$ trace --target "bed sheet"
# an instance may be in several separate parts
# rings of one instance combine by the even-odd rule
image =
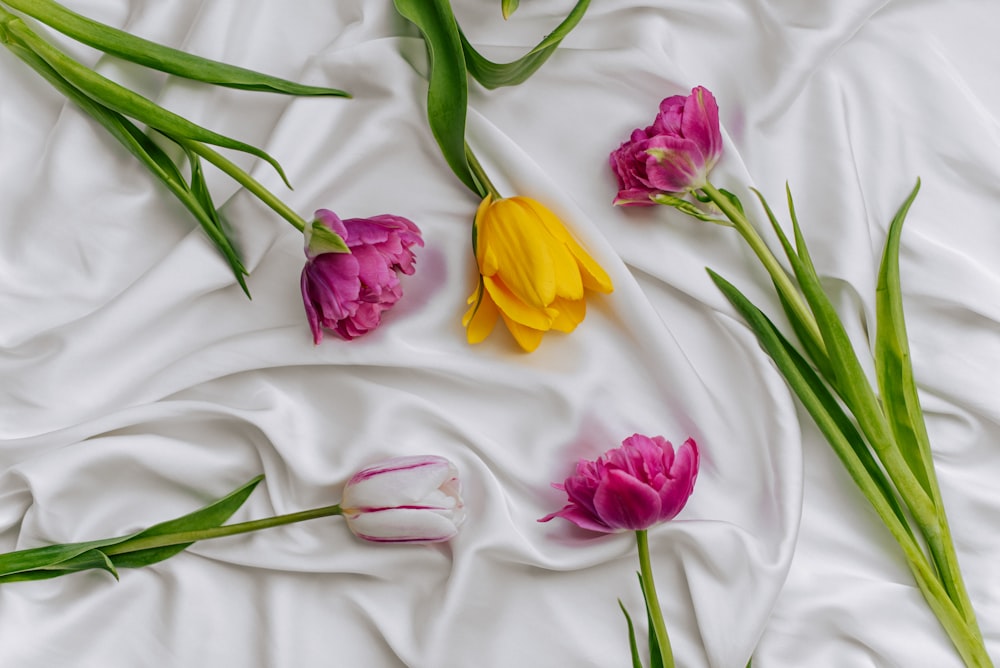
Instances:
[[[572,335],[552,334],[530,355],[499,330],[476,347],[467,343],[460,319],[476,278],[469,228],[478,203],[447,169],[425,121],[427,55],[418,33],[384,0],[169,0],[66,0],[80,13],[170,46],[307,83],[348,89],[353,99],[295,98],[205,87],[148,72],[51,35],[85,62],[191,119],[264,148],[282,162],[294,191],[258,160],[233,158],[303,215],[327,207],[345,217],[395,213],[416,221],[425,235],[415,274],[403,278],[404,297],[376,331],[360,339],[313,344],[299,295],[302,237],[223,175],[210,171],[209,184],[247,259],[250,300],[188,214],[96,125],[4,50],[0,59],[0,550],[118,535],[182,514],[262,473],[266,480],[236,516],[245,519],[333,503],[351,472],[383,457],[427,453],[448,456],[460,468],[469,516],[458,538],[435,546],[373,545],[356,540],[335,518],[197,544],[167,562],[112,578],[102,571],[0,587],[0,665],[13,668],[194,666],[483,668],[628,666],[628,640],[616,599],[640,611],[634,541],[535,521],[563,504],[550,483],[635,432],[699,442],[703,460],[695,492],[678,519],[650,531],[654,568],[679,667],[742,668],[753,653],[755,668],[961,665],[889,537],[753,337],[708,278],[706,265],[723,274],[771,313],[781,312],[764,275],[730,229],[693,222],[670,210],[613,208],[616,185],[606,157],[633,129],[649,123],[661,99],[704,84],[719,100],[726,149],[713,180],[750,200],[751,185],[779,203],[789,183],[820,274],[859,345],[871,338],[875,276],[888,222],[918,176],[923,182],[902,238],[902,282],[915,369],[958,551],[990,652],[1000,657],[1000,492],[1000,216],[1000,51],[993,34],[1000,8],[986,1],[599,0],[549,61],[522,86],[470,92],[468,140],[503,192],[534,196],[551,206],[614,279],[615,291],[589,300],[587,319]],[[551,31],[573,4],[562,0],[526,0],[506,23],[496,0],[453,0],[470,41],[495,60],[513,60]]]

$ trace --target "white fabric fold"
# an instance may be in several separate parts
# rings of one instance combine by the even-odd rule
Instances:
[[[631,535],[594,535],[563,522],[537,523],[565,501],[550,485],[635,432],[699,442],[703,463],[693,497],[677,519],[650,531],[654,570],[679,667],[760,668],[961,664],[889,537],[753,337],[709,279],[704,267],[716,269],[781,322],[768,280],[734,232],[665,209],[616,209],[607,153],[653,119],[660,99],[705,84],[720,103],[726,150],[712,181],[738,194],[761,222],[749,186],[763,192],[784,221],[784,183],[789,182],[816,265],[859,347],[873,337],[874,283],[887,224],[918,176],[923,184],[902,236],[902,281],[915,370],[962,566],[990,651],[1000,656],[1000,584],[995,577],[1000,429],[1000,269],[997,50],[991,32],[1000,11],[969,0],[949,3],[638,2],[596,2],[559,51],[523,85],[491,91],[470,85],[468,140],[504,195],[532,195],[553,209],[614,279],[615,292],[589,298],[587,318],[573,334],[548,334],[536,353],[522,354],[501,325],[481,345],[467,345],[460,319],[476,281],[469,231],[478,202],[449,171],[426,124],[426,48],[387,0],[105,2],[66,1],[76,11],[176,47],[306,83],[347,89],[354,98],[296,98],[207,87],[160,75],[72,46],[88,64],[197,122],[265,149],[281,162],[295,189],[287,190],[271,167],[246,156],[232,157],[304,217],[323,207],[347,218],[391,213],[411,218],[425,234],[414,275],[402,278],[404,297],[366,338],[313,344],[301,303],[302,235],[214,169],[208,181],[251,272],[248,301],[220,255],[184,209],[100,128],[3,49],[0,59],[0,551],[120,535],[193,510],[262,473],[266,478],[233,519],[248,519],[335,503],[351,473],[384,457],[436,453],[458,464],[469,514],[457,539],[435,546],[375,545],[359,541],[337,517],[201,543],[161,564],[112,576],[95,571],[46,581],[0,585],[0,666],[213,666],[283,668],[337,665],[423,668],[629,665],[622,601],[645,634],[635,543]],[[487,57],[510,62],[535,45],[570,10],[571,2],[528,1],[505,23],[497,1],[453,0],[462,28]]]

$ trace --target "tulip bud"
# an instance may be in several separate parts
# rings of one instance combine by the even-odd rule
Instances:
[[[447,541],[456,535],[465,515],[457,469],[448,459],[436,456],[410,456],[393,458],[361,470],[354,474],[345,486],[341,503],[342,513],[351,531],[362,539],[378,542],[407,542],[426,543]]]

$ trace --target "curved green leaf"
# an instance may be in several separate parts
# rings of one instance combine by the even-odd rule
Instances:
[[[82,16],[51,0],[5,0],[4,4],[36,19],[76,40],[107,53],[141,65],[186,78],[223,86],[247,90],[309,96],[320,95],[350,97],[344,90],[304,85],[243,68],[197,56],[138,37]]]
[[[931,482],[933,478],[931,450],[914,379],[903,313],[898,258],[902,226],[907,212],[919,190],[919,181],[899,210],[890,225],[879,273],[876,292],[876,328],[875,351],[876,373],[883,404],[895,440],[902,445],[903,455],[929,495],[933,494]]]
[[[618,604],[626,620],[631,659],[633,668],[643,668],[638,649],[634,625],[630,615],[621,600],[619,598]]]
[[[515,12],[519,5],[519,0],[502,0],[501,7],[503,16],[505,20],[507,19]]]
[[[198,125],[166,109],[80,64],[37,36],[19,19],[12,19],[6,23],[6,30],[25,47],[36,54],[71,85],[103,106],[147,125],[168,136],[174,135],[248,153],[265,160],[274,168],[288,186],[288,181],[279,163],[266,152],[256,147],[220,134]]]
[[[206,208],[188,185],[177,167],[161,148],[125,117],[100,105],[74,87],[33,52],[14,42],[8,44],[9,49],[99,123],[162,182],[194,216],[230,265],[236,279],[246,295],[250,296],[244,277],[247,272],[231,240],[220,226],[215,223],[214,212]]]
[[[399,14],[414,24],[422,33],[427,49],[429,65],[427,107],[428,121],[432,132],[448,165],[463,184],[480,197],[486,197],[486,190],[477,180],[471,171],[466,154],[465,137],[468,96],[467,73],[459,29],[448,0],[394,0],[394,6]]]
[[[149,565],[166,559],[184,550],[193,543],[188,543],[131,551],[130,546],[136,542],[149,537],[214,528],[223,524],[239,509],[264,476],[257,476],[226,496],[192,513],[154,525],[105,550],[114,565],[120,568],[134,568]]]
[[[854,481],[888,527],[891,521],[910,542],[915,542],[905,513],[892,485],[879,465],[854,422],[847,415],[834,395],[808,363],[765,315],[734,286],[714,272],[708,270],[713,281],[745,320],[788,384],[826,438]]]
[[[579,23],[590,4],[590,0],[579,0],[570,13],[556,28],[532,49],[518,60],[503,64],[494,62],[482,56],[459,30],[463,50],[468,71],[477,81],[487,88],[492,89],[504,86],[516,85],[528,79],[552,55],[569,32]]]

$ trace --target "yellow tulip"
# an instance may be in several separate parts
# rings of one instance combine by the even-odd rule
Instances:
[[[613,289],[609,276],[572,237],[560,220],[545,206],[531,198],[517,197],[497,199],[487,196],[479,206],[474,223],[474,247],[481,278],[475,291],[468,300],[470,306],[463,319],[469,343],[481,343],[492,331],[498,318],[502,319],[519,345],[528,353],[538,347],[545,332],[552,330],[570,332],[584,319],[586,311],[585,289],[609,294]]]

